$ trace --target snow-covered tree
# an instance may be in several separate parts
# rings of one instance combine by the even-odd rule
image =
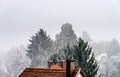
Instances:
[[[96,77],[98,69],[99,69],[98,64],[96,60],[93,51],[92,53],[92,49],[88,44],[88,42],[84,42],[84,39],[83,41],[80,37],[77,41],[78,42],[74,45],[72,50],[71,51],[70,53],[69,51],[71,50],[68,50],[68,51],[70,55],[72,51],[73,53],[74,51],[73,56],[73,57],[76,61],[77,67],[80,67],[85,73],[87,77]]]
[[[118,41],[116,41],[118,40],[113,38],[111,41],[105,41],[99,42],[95,42],[91,44],[93,49],[93,52],[97,55],[101,54],[102,53],[107,53],[109,57],[110,56],[115,55],[119,53],[120,53],[120,46]]]
[[[30,60],[27,56],[26,53],[27,55],[26,49],[24,47],[21,47],[17,48],[13,48],[7,52],[7,53],[4,60],[5,60],[5,63],[4,64],[7,70],[8,77],[18,77],[21,73],[21,71],[22,73],[24,69],[30,65]]]
[[[6,62],[5,64],[5,59],[6,53],[3,52],[5,51],[0,51],[1,55],[0,53],[0,77],[9,77],[7,69],[7,67],[5,66]]]
[[[91,36],[90,38],[89,34],[85,31],[82,32],[82,37],[81,38],[86,42],[91,43],[92,41]]]
[[[93,51],[95,54],[97,56],[102,53],[107,53],[107,52],[109,48],[109,43],[110,45],[109,41],[103,41],[99,42],[93,42],[91,45],[93,49]]]
[[[120,53],[120,46],[118,41],[116,40],[118,39],[113,38],[110,42],[109,46],[108,50],[109,49],[107,52],[109,56],[115,55],[119,53]]]
[[[54,64],[58,64],[63,60],[65,60],[65,52],[64,51],[60,51],[58,52],[53,54],[50,58],[50,60],[52,60]]]
[[[59,62],[59,59],[63,60],[68,59],[75,59],[76,67],[78,67],[82,69],[85,73],[86,76],[89,77],[95,77],[97,74],[98,68],[98,64],[96,60],[93,51],[92,53],[92,49],[88,44],[88,42],[84,42],[80,37],[73,46],[67,45],[65,49],[63,51],[65,52],[61,53],[60,52],[57,54],[53,55],[51,59],[54,61],[52,62]]]
[[[62,25],[60,34],[57,34],[56,36],[55,47],[55,51],[62,51],[60,50],[64,49],[65,45],[66,47],[68,43],[71,45],[73,45],[76,41],[77,38],[75,34],[74,33],[73,28],[72,30],[72,25],[68,23],[66,23]]]
[[[49,36],[50,35],[47,35],[46,31],[45,31],[42,29],[41,29],[33,36],[32,37],[30,41],[29,39],[30,43],[31,44],[29,44],[27,52],[28,52],[28,55],[31,59],[31,67],[47,67],[47,62],[48,58],[52,55],[50,54],[53,54],[53,48],[52,50],[53,46],[53,42]]]
[[[114,55],[110,57],[110,58],[114,65],[115,66],[117,67],[118,71],[117,75],[119,75],[115,77],[119,77],[120,75],[120,53],[116,54],[118,55]]]
[[[103,53],[98,56],[97,57],[98,62],[99,64],[99,68],[98,75],[100,75],[102,77],[118,77],[119,73],[118,72],[117,66],[115,65],[114,64],[114,60],[109,57],[106,53]]]

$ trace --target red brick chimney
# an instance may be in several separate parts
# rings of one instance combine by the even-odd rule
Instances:
[[[62,65],[62,68],[66,69],[66,60],[62,60],[61,67]]]
[[[66,77],[72,77],[75,70],[75,60],[66,60]]]
[[[50,66],[53,65],[53,61],[52,60],[48,60],[48,68],[52,67]]]

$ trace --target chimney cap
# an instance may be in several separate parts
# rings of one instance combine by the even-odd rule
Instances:
[[[48,60],[48,62],[53,62],[53,60]]]
[[[75,62],[75,59],[67,59],[66,62]]]

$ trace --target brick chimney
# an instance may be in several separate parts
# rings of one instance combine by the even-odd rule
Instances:
[[[52,67],[50,66],[53,65],[53,61],[52,60],[48,60],[48,68]]]
[[[61,67],[62,65],[62,68],[66,69],[66,60],[62,60]]]
[[[75,60],[66,60],[66,77],[72,77],[75,70]]]

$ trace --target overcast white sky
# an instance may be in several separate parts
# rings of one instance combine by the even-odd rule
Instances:
[[[18,46],[22,44],[26,44],[29,43],[28,40],[34,33],[38,31],[39,28],[42,28],[46,30],[48,34],[50,34],[51,37],[54,38],[56,34],[60,32],[60,29],[61,25],[67,22],[71,23],[75,32],[78,35],[76,36],[80,36],[82,31],[85,30],[88,32],[92,39],[96,40],[94,41],[105,40],[110,40],[114,37],[120,41],[120,0],[0,0],[0,51],[3,50],[7,50],[12,47],[14,46]]]

